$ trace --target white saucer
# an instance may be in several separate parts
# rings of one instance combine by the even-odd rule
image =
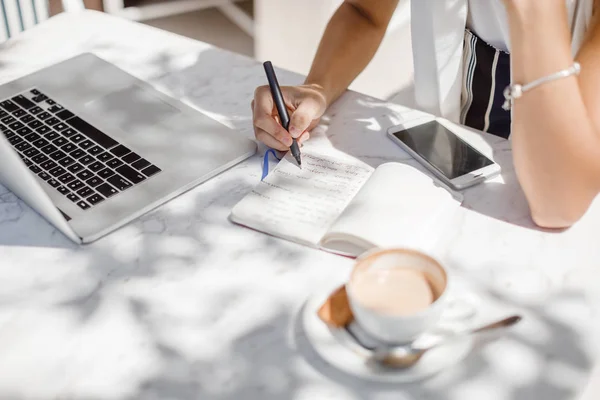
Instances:
[[[338,329],[327,326],[317,315],[318,310],[332,291],[318,293],[310,297],[303,308],[302,323],[308,340],[316,352],[328,363],[349,374],[374,381],[396,383],[406,383],[418,381],[432,376],[451,366],[455,365],[465,359],[473,347],[473,339],[469,337],[439,346],[429,351],[412,367],[401,369],[396,369],[379,366],[370,361],[371,351],[367,348],[377,343],[374,339],[368,337],[356,323],[352,323],[347,329]]]

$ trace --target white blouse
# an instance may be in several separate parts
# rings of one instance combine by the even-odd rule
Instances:
[[[462,55],[465,29],[467,25],[469,4],[479,3],[471,9],[472,15],[468,21],[476,24],[469,26],[479,35],[497,45],[504,45],[508,50],[508,25],[505,12],[491,13],[490,8],[502,7],[501,0],[414,0],[411,3],[411,27],[414,69],[415,99],[417,107],[426,112],[458,122],[460,118],[462,79]],[[572,42],[572,51],[575,55],[582,42],[591,20],[593,0],[579,0],[576,7],[570,7]],[[496,18],[495,23],[489,24],[490,31],[482,27],[487,19]],[[576,0],[567,0],[567,4],[576,2]]]
[[[506,11],[502,0],[468,0],[467,27],[484,41],[498,49],[508,52],[510,47],[509,36],[509,30]],[[577,3],[577,0],[565,0],[568,9],[569,17],[569,24],[573,25]]]

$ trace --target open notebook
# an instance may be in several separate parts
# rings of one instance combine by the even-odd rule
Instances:
[[[232,209],[230,218],[234,222],[274,236],[344,255],[356,256],[374,247],[388,247],[399,246],[426,249],[434,245],[444,230],[449,216],[459,207],[462,200],[459,194],[450,192],[429,176],[408,165],[397,163],[384,164],[375,169],[358,160],[349,157],[344,159],[304,152],[302,170],[298,167],[289,153],[266,178]]]

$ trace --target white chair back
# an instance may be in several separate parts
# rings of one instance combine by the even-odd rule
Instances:
[[[48,4],[48,0],[0,0],[0,43],[35,25],[49,18]],[[72,11],[84,8],[82,0],[62,0],[64,11]]]

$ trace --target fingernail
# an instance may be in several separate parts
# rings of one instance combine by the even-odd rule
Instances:
[[[284,140],[284,141],[287,146],[291,146],[293,142],[293,139],[290,137],[286,137]]]
[[[302,134],[302,131],[295,127],[290,127],[289,133],[290,133],[292,137],[297,138]]]

